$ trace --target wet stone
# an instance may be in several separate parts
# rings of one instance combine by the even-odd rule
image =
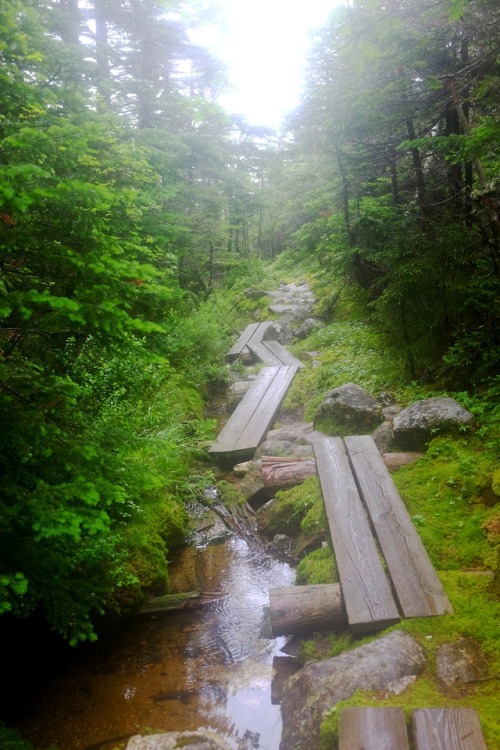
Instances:
[[[463,637],[453,642],[442,645],[438,650],[436,660],[437,675],[440,682],[449,687],[481,681],[488,678],[488,666],[479,644],[475,639]]]

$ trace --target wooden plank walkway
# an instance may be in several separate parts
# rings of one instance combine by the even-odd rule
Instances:
[[[474,709],[466,707],[462,708],[420,709],[413,711],[413,728],[416,750],[487,750],[478,715]]]
[[[226,354],[226,361],[235,361],[251,340],[258,344],[262,339],[263,336],[272,323],[272,321],[267,321],[265,322],[249,324],[241,334],[237,341]]]
[[[247,326],[240,336],[238,340],[226,354],[226,360],[230,362],[236,360],[245,349],[249,350],[255,357],[266,365],[279,367],[289,365],[294,365],[301,368],[305,365],[295,357],[283,346],[278,341],[272,340],[264,340],[263,338],[269,328],[272,324],[272,320],[259,323],[254,323]]]
[[[372,437],[367,435],[344,437],[350,461],[360,493],[368,512],[391,578],[401,610],[405,617],[420,617],[453,613],[453,609],[408,512],[386,467],[379,451]]]
[[[339,728],[339,750],[364,750],[368,748],[375,750],[410,750],[409,738],[403,709],[379,707],[348,707],[341,712]],[[471,708],[461,708],[419,709],[413,711],[412,721],[413,737],[415,750],[487,750],[477,712]]]
[[[258,377],[252,384],[220,433],[217,439],[209,449],[209,453],[222,459],[243,458],[252,456],[274,421],[298,368],[294,366],[268,367],[262,369]]]
[[[295,357],[283,346],[277,340],[268,340],[262,341],[259,350],[259,354],[254,348],[253,340],[248,344],[248,348],[266,364],[270,364],[269,357],[276,359],[280,362],[281,365],[294,365],[300,368],[304,368],[304,365],[300,360]]]
[[[343,710],[340,717],[338,750],[362,750],[370,748],[372,750],[409,750],[410,746],[407,731],[405,714],[402,708],[393,707],[381,708],[374,707],[366,708],[349,707]]]
[[[352,473],[344,444],[340,437],[332,437],[313,442],[319,477],[331,534],[349,626],[355,632],[367,632],[386,627],[400,620],[399,612],[381,562],[363,505]]]

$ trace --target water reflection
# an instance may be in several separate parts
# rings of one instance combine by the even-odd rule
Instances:
[[[286,564],[265,556],[261,550],[252,549],[242,540],[231,537],[220,544],[185,552],[192,557],[191,564],[184,566],[182,576],[202,577],[204,589],[225,592],[225,597],[194,611],[173,613],[137,620],[121,632],[112,646],[100,647],[84,663],[76,659],[66,674],[47,686],[21,728],[38,748],[55,743],[63,750],[106,750],[131,735],[151,730],[168,731],[208,728],[222,736],[235,748],[269,750],[278,749],[281,730],[280,708],[271,702],[272,661],[285,640],[265,638],[265,612],[270,588],[292,584],[295,572]],[[178,577],[174,569],[171,576],[174,585]],[[186,590],[186,579],[177,583]]]

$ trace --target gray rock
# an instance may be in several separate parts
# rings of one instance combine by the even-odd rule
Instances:
[[[373,438],[380,452],[385,453],[389,451],[393,442],[393,429],[391,421],[385,421],[378,427],[376,429],[373,434]]]
[[[350,698],[356,690],[384,690],[393,682],[408,676],[420,674],[424,670],[425,656],[422,647],[407,633],[397,630],[377,640],[336,657],[322,661],[308,664],[287,682],[282,704],[283,730],[280,750],[317,750],[320,745],[320,726],[326,712],[340,701]]]
[[[175,750],[178,748],[188,748],[191,750],[231,750],[232,746],[227,743],[221,738],[210,732],[168,732],[160,734],[143,736],[139,735],[133,736],[128,742],[125,750]]]
[[[330,434],[344,435],[349,434],[364,434],[369,433],[381,423],[383,417],[381,405],[365,390],[353,383],[349,383],[331,390],[317,409],[314,416],[314,426],[320,425],[329,430]]]
[[[264,341],[275,340],[284,345],[288,344],[292,341],[293,335],[291,327],[288,322],[281,320],[276,320],[268,328],[264,334],[263,339]]]
[[[315,318],[307,318],[297,326],[294,332],[297,339],[302,339],[307,337],[317,330],[324,327],[325,324],[321,321]]]
[[[267,441],[273,441],[282,440],[304,445],[312,443],[314,440],[326,436],[322,433],[314,430],[314,426],[312,422],[305,423],[303,422],[290,423],[284,427],[269,431],[266,437]]]
[[[303,444],[284,439],[276,440],[272,440],[268,439],[260,445],[255,454],[255,458],[259,458],[263,456],[286,457],[308,457],[313,455],[313,449],[311,443]]]
[[[437,650],[436,663],[437,677],[446,687],[450,687],[484,680],[488,677],[488,665],[479,644],[475,639],[463,637],[453,642],[444,644]]]
[[[446,397],[436,397],[416,402],[409,407],[401,411],[394,419],[394,439],[399,448],[410,450],[419,450],[437,434],[457,433],[460,428],[472,424],[474,416],[452,398]]]

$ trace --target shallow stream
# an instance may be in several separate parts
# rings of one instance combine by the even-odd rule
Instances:
[[[198,609],[138,617],[121,630],[113,642],[100,645],[83,659],[78,657],[68,665],[65,673],[52,679],[38,696],[20,728],[38,749],[54,743],[62,750],[110,750],[132,735],[152,731],[176,731],[209,728],[240,750],[277,750],[281,733],[280,707],[272,702],[273,658],[279,655],[285,639],[270,639],[266,631],[265,614],[270,588],[292,584],[296,573],[290,566],[267,555],[260,549],[253,549],[243,540],[231,536],[216,544],[187,549],[171,573],[172,582],[203,571],[204,585],[212,591],[223,591],[225,596]],[[187,586],[185,579],[178,586]]]

